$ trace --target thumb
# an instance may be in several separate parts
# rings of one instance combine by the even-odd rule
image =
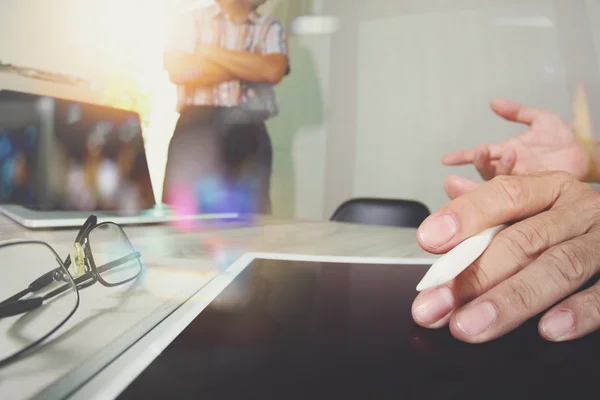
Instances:
[[[449,175],[445,181],[444,188],[446,193],[451,200],[461,196],[466,193],[470,192],[478,187],[480,184],[465,178],[453,175]]]
[[[538,118],[546,112],[545,110],[539,108],[531,107],[519,104],[518,103],[503,99],[496,99],[491,102],[491,107],[494,112],[501,117],[509,121],[522,123],[523,124],[530,125]]]

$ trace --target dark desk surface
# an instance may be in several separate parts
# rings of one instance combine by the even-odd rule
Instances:
[[[161,398],[186,399],[227,399],[250,398],[272,399],[341,398],[345,399],[466,398],[553,398],[585,395],[593,399],[598,391],[600,344],[600,331],[580,341],[556,344],[543,341],[537,334],[537,319],[531,320],[512,333],[491,343],[476,345],[457,342],[446,329],[431,331],[416,326],[411,318],[410,306],[416,294],[415,287],[428,266],[360,265],[278,261],[255,261],[206,309],[188,327],[121,395],[120,399]]]

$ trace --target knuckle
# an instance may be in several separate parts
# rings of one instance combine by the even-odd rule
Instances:
[[[587,259],[583,256],[584,252],[578,246],[572,243],[570,243],[557,247],[552,251],[548,252],[546,259],[546,264],[556,281],[560,284],[560,281],[569,283],[570,286],[575,285],[584,281],[588,275],[587,270]]]
[[[470,216],[469,220],[484,221],[487,219],[487,215],[488,211],[483,201],[479,198],[464,196],[460,199],[460,205],[457,203],[454,209],[458,214],[463,214],[467,209]]]
[[[600,212],[600,193],[590,188],[589,192],[587,197],[588,197],[589,206],[593,209],[598,212]]]
[[[464,272],[457,281],[457,284],[460,288],[459,292],[465,301],[475,297],[488,290],[488,288],[492,285],[492,281],[485,271],[481,266],[479,262],[475,262],[468,268]]]
[[[564,171],[552,171],[548,174],[552,177],[554,177],[564,184],[570,185],[578,181],[571,173]]]
[[[600,284],[596,284],[594,287],[589,290],[582,293],[582,306],[585,313],[594,320],[600,321]]]
[[[544,170],[530,175],[542,180],[541,184],[546,185],[552,187],[556,189],[556,196],[570,192],[573,185],[582,183],[570,173],[565,171],[549,170]]]
[[[516,177],[505,175],[501,175],[493,178],[498,195],[502,197],[512,209],[518,209],[520,204],[524,203],[523,202],[524,193],[521,182],[518,177]]]
[[[594,220],[600,218],[600,193],[592,189],[585,197],[584,205],[583,203],[582,208],[585,209],[581,211],[587,210],[591,211],[593,216]]]
[[[574,185],[579,185],[585,188],[589,188],[589,185],[581,183],[575,176],[568,172],[564,171],[552,171],[550,174],[550,178],[557,181],[559,184],[559,188],[562,193],[568,193],[572,191]]]
[[[512,279],[507,281],[506,280],[507,287],[507,291],[505,295],[505,302],[514,309],[530,309],[534,307],[536,299],[539,297],[537,292],[532,285],[522,280],[516,279]]]
[[[505,234],[499,239],[515,257],[520,258],[524,255],[529,258],[538,254],[540,250],[546,247],[549,239],[543,234],[544,230],[531,223],[523,222],[522,223],[514,225],[511,229],[501,233]]]

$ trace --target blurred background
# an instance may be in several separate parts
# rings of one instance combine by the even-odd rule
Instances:
[[[282,114],[267,122],[274,148],[272,192],[274,215],[318,220],[328,218],[341,201],[360,196],[418,199],[434,211],[446,202],[442,181],[449,172],[479,180],[473,167],[451,169],[441,166],[440,157],[448,151],[497,141],[522,132],[523,128],[501,120],[489,110],[489,101],[496,96],[549,109],[570,119],[573,94],[579,82],[586,88],[594,126],[600,126],[600,3],[596,0],[269,0],[261,9],[289,26],[299,16],[332,16],[340,23],[331,31],[318,22],[309,30],[288,32],[292,73],[276,88]],[[211,4],[212,0],[3,0],[0,5],[0,60],[4,66],[11,64],[81,79],[82,85],[69,85],[17,75],[0,66],[0,87],[134,109],[141,114],[155,196],[160,199],[167,147],[176,121],[175,91],[162,68],[162,53],[174,19],[190,8]]]

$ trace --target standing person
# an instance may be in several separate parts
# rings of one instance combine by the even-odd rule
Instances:
[[[287,36],[281,22],[258,13],[257,8],[267,0],[216,0],[216,4],[189,12],[177,25],[175,33],[164,56],[164,66],[172,83],[177,84],[179,118],[169,147],[163,194],[163,201],[168,204],[176,203],[183,192],[197,194],[199,186],[216,178],[223,182],[241,184],[249,191],[254,205],[253,210],[260,213],[271,213],[271,204],[269,195],[272,164],[272,146],[264,121],[278,115],[278,107],[273,89],[289,71]]]

